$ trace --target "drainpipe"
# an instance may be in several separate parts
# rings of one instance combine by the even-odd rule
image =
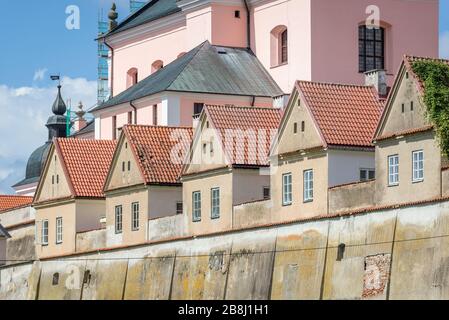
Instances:
[[[111,81],[110,94],[109,94],[111,98],[113,97],[113,93],[114,75],[114,49],[107,43],[105,38],[103,38],[103,43],[108,47],[111,52],[111,70],[110,79]]]
[[[255,101],[256,97],[254,96],[252,96],[251,107],[254,107],[255,103]]]
[[[250,49],[251,49],[251,22],[250,9],[248,4],[248,0],[243,0],[247,13],[247,48]]]
[[[133,101],[130,101],[129,103],[132,108],[133,108],[134,112],[134,124],[138,125],[137,124],[137,109],[135,105],[134,106]]]

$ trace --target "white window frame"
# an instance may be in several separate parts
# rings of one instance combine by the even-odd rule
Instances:
[[[56,244],[62,244],[63,240],[63,219],[62,217],[58,217],[57,219],[56,217]]]
[[[115,206],[115,213],[114,211],[115,217],[115,233],[117,234],[121,234],[123,231],[123,209],[122,205],[117,205],[119,206]]]
[[[192,193],[192,214],[193,222],[197,222],[201,221],[201,193],[200,191],[196,191]]]
[[[314,199],[314,180],[313,182],[314,176],[313,169],[308,169],[310,170],[305,170],[303,173],[303,198],[304,202],[312,202]]]
[[[399,154],[394,154],[396,155],[392,155],[388,156],[388,185],[391,186],[395,186],[399,185]]]
[[[49,242],[48,240],[49,236],[48,232],[49,230],[49,220],[42,220],[42,225],[41,229],[42,241],[41,241],[43,246],[47,246]]]
[[[132,220],[132,231],[138,231],[140,227],[140,206],[139,202],[135,202],[131,204]]]
[[[424,151],[422,150],[417,150],[412,152],[412,181],[415,182],[422,182],[424,179]]]
[[[287,173],[282,175],[282,202],[283,206],[287,206],[292,204],[293,200],[292,193],[292,173]]]
[[[211,191],[211,219],[216,219],[220,218],[220,188],[216,187],[218,188],[212,188]]]

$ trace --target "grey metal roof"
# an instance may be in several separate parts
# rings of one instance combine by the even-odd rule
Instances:
[[[0,239],[5,238],[11,238],[10,234],[7,231],[0,223]]]
[[[283,95],[282,91],[254,54],[249,49],[214,46],[206,41],[189,52],[143,80],[94,109],[91,111],[97,111],[112,106],[128,102],[164,91],[233,95],[267,97],[275,97]]]
[[[124,20],[120,23],[111,31],[103,36],[103,37],[111,35],[116,34],[123,31],[158,19],[181,11],[181,10],[177,5],[177,0],[151,0],[139,10],[129,16]]]
[[[94,120],[90,120],[85,127],[74,133],[70,136],[75,137],[84,134],[89,133],[95,131],[95,124]]]
[[[36,149],[31,155],[28,160],[26,170],[26,174],[25,179],[17,183],[12,187],[17,187],[38,182],[41,174],[49,153],[51,146],[51,142],[48,142]]]

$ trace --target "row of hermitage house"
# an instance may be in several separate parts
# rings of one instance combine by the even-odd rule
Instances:
[[[192,237],[201,237],[243,229],[351,214],[393,206],[407,206],[428,201],[440,201],[449,196],[449,170],[436,138],[434,126],[427,120],[423,98],[425,91],[423,81],[413,71],[414,60],[448,64],[449,61],[405,56],[388,96],[381,95],[385,93],[382,72],[373,72],[367,76],[377,80],[374,86],[363,86],[297,81],[285,109],[224,105],[206,105],[193,127],[126,125],[117,140],[86,140],[59,138],[54,140],[32,204],[36,210],[37,254],[40,259],[63,256],[96,250],[106,250]]]

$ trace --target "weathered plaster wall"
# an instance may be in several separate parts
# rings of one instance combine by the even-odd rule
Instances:
[[[6,260],[8,260],[6,264],[10,264],[20,262],[24,260],[33,260],[36,258],[35,239],[35,224],[15,229],[9,231],[11,238],[7,239],[6,250]]]
[[[211,236],[154,244],[51,261],[0,268],[0,299],[228,299],[449,299],[449,276],[446,271],[449,259],[449,201],[334,218],[289,224]]]
[[[329,189],[328,199],[329,201],[329,213],[333,213],[349,211],[362,208],[366,208],[375,206],[374,198],[375,190],[375,181],[373,180],[367,182],[351,184],[333,188]]]
[[[95,230],[86,232],[78,233],[76,235],[76,250],[79,252],[83,252],[97,249],[106,248],[107,246],[107,233],[106,229]]]

